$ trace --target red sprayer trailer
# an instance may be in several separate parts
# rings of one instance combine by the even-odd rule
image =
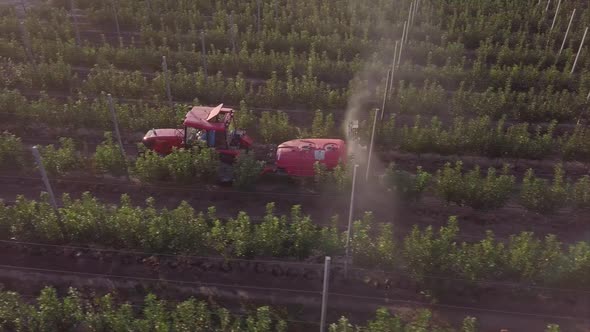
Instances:
[[[230,131],[230,127],[233,123],[234,109],[226,108],[221,104],[216,107],[194,106],[186,115],[181,129],[150,129],[143,138],[143,142],[146,147],[162,155],[170,154],[173,148],[190,148],[199,142],[205,142],[208,147],[216,148],[223,163],[231,164],[240,153],[253,148],[253,141],[244,130],[236,129]],[[324,164],[329,171],[341,163],[346,162],[347,151],[345,142],[340,139],[310,139],[295,139],[279,144],[274,154],[264,170],[264,173],[275,173],[298,177],[309,177],[314,176],[314,167],[315,161]]]

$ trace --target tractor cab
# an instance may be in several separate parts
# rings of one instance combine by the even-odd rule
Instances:
[[[153,129],[147,132],[143,139],[144,145],[149,149],[153,150],[162,155],[166,155],[172,152],[172,148],[188,148],[202,144],[215,149],[219,152],[221,156],[231,159],[239,154],[240,150],[249,148],[252,144],[252,139],[242,130],[236,129],[230,130],[230,126],[233,122],[234,110],[230,108],[224,108],[221,104],[216,107],[198,106],[194,106],[186,115],[184,120],[182,129]]]

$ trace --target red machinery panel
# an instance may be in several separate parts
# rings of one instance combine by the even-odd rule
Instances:
[[[340,163],[345,163],[347,151],[345,142],[340,139],[297,139],[285,142],[278,146],[276,156],[276,166],[277,170],[284,172],[288,175],[295,176],[309,177],[314,175],[314,165],[316,161],[325,165],[327,169],[332,169]]]

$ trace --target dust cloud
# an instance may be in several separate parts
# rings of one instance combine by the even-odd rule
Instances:
[[[400,22],[388,20],[385,16],[385,11],[375,6],[369,14],[375,27],[381,32],[379,36],[372,38],[389,42],[383,42],[381,47],[361,54],[361,58],[366,59],[360,71],[356,73],[351,88],[351,94],[348,101],[343,124],[349,156],[352,156],[350,163],[352,168],[355,164],[359,164],[359,172],[357,176],[357,182],[364,182],[366,173],[366,168],[369,157],[369,149],[374,120],[372,116],[375,105],[381,107],[387,74],[388,64],[392,64],[395,40],[401,39],[401,35],[397,35],[393,25]],[[386,166],[379,158],[373,146],[370,167],[370,177],[374,178],[384,172]],[[362,4],[361,0],[350,0],[349,5],[350,16]],[[360,126],[358,134],[351,131],[351,126],[356,121]],[[380,122],[378,118],[376,132],[379,132]],[[391,5],[400,5],[392,1]]]

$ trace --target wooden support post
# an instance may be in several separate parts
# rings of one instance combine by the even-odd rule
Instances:
[[[235,38],[236,36],[235,32],[234,19],[234,12],[233,10],[230,14],[229,21],[230,37],[232,48],[232,53],[236,54],[236,42]]]
[[[119,24],[117,10],[115,1],[113,0],[111,3],[112,10],[115,22],[116,29],[119,40],[121,40],[122,36],[121,35],[120,26]]]
[[[201,30],[201,46],[202,64],[203,66],[205,83],[207,83],[208,79],[207,62],[207,56],[205,42],[205,34],[203,30]]]
[[[27,57],[30,63],[34,65],[35,63],[31,48],[31,46],[28,31],[24,22],[22,20],[19,24],[19,28],[21,33],[23,44]]]
[[[35,160],[38,166],[46,189],[50,197],[50,202],[52,206],[57,213],[58,209],[58,208],[54,193],[53,191],[46,172],[44,165],[37,146],[33,146],[35,147],[32,147],[32,152]]]
[[[70,4],[70,14],[72,18],[73,22],[75,35],[77,47],[81,47],[81,39],[79,30],[77,17],[74,12],[75,10],[74,0],[69,0]]]
[[[257,31],[259,35],[261,32],[261,0],[257,0],[256,2],[257,6]]]
[[[115,134],[117,139],[121,155],[124,161],[125,165],[125,173],[128,180],[129,180],[129,173],[127,167],[127,160],[125,151],[123,145],[121,135],[119,130],[118,121],[116,114],[116,111],[114,105],[113,99],[110,93],[107,95],[108,99],[109,108],[111,113],[113,124],[115,130]]]
[[[166,56],[162,56],[162,66],[165,82],[166,93],[169,104],[172,108],[173,105],[171,93],[170,83],[170,79],[168,69],[166,58]]]

